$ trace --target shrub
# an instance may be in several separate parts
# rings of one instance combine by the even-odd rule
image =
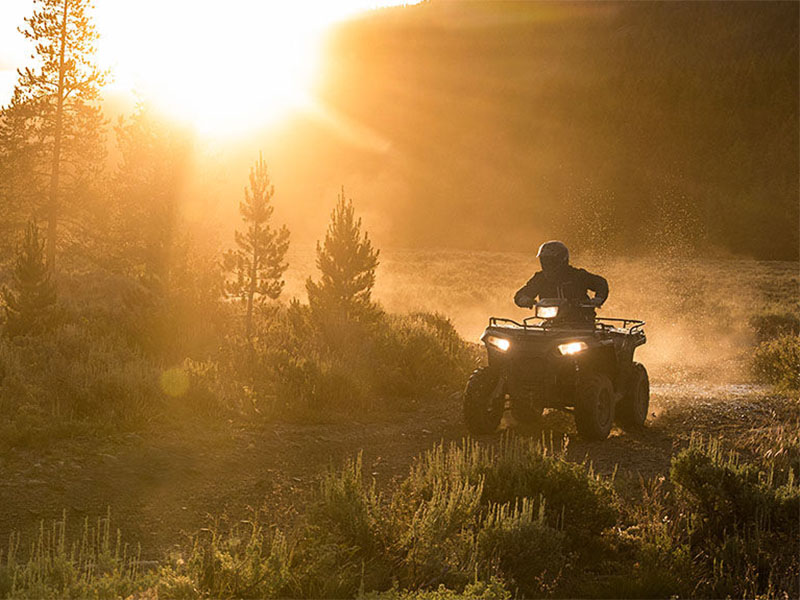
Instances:
[[[241,521],[223,533],[218,522],[213,527],[203,530],[195,539],[188,560],[178,559],[161,569],[157,588],[158,598],[197,598],[201,597],[224,598],[285,597],[290,591],[293,585],[290,570],[292,552],[284,534],[279,530],[266,532],[256,518],[252,520]]]
[[[462,592],[450,589],[441,583],[435,590],[400,590],[396,587],[388,591],[382,592],[372,592],[358,595],[359,600],[458,600],[464,598],[468,598],[476,600],[509,600],[512,596],[501,579],[493,578],[488,582],[480,581],[467,585]]]
[[[672,459],[671,476],[682,495],[685,506],[682,511],[689,516],[688,540],[696,557],[706,564],[706,577],[701,582],[702,595],[743,597],[775,594],[781,590],[797,597],[800,560],[795,553],[786,553],[786,547],[793,547],[800,534],[800,524],[796,516],[800,513],[800,490],[791,470],[778,480],[772,467],[766,471],[751,465],[741,465],[736,455],[723,452],[718,443],[694,438],[689,447]]]
[[[800,335],[800,316],[790,313],[769,313],[755,316],[750,319],[750,324],[755,332],[757,341],[760,342],[768,341],[788,334],[793,335]]]
[[[541,596],[554,586],[561,571],[565,568],[566,558],[563,552],[564,534],[546,524],[544,500],[537,503],[527,497],[514,504],[492,505],[487,514],[477,535],[478,561],[479,567],[507,582],[513,588],[517,588],[524,597]]]
[[[753,360],[753,369],[756,376],[760,381],[777,385],[782,388],[796,390],[800,389],[800,336],[793,334],[784,334],[775,339],[763,342],[755,349]]]
[[[421,458],[392,497],[384,501],[362,481],[360,457],[324,479],[319,497],[309,513],[309,524],[300,553],[311,557],[301,571],[311,575],[309,581],[319,581],[322,573],[337,573],[337,595],[348,595],[359,589],[387,589],[394,583],[404,589],[432,589],[443,584],[442,593],[464,590],[477,576],[480,581],[505,581],[525,594],[543,594],[553,586],[566,563],[564,551],[565,534],[550,522],[560,520],[560,516],[547,517],[546,501],[537,493],[535,498],[525,496],[521,488],[510,502],[497,503],[487,500],[485,482],[490,478],[498,482],[503,453],[480,454],[473,442],[466,442],[460,447],[454,446],[446,450],[441,445]],[[525,452],[529,461],[541,460],[542,454],[537,445],[507,442],[504,448],[523,464]],[[453,465],[480,462],[482,472],[461,476],[464,470]],[[305,592],[320,594],[320,588],[305,588]],[[548,456],[547,460],[559,461],[563,459]]]
[[[20,550],[20,536],[12,533],[5,556],[0,550],[0,598],[115,598],[126,597],[152,587],[155,582],[155,575],[141,572],[137,553],[131,553],[126,545],[122,543],[119,530],[113,538],[109,514],[103,519],[98,519],[96,526],[90,526],[87,517],[79,537],[72,540],[68,534],[66,516],[55,522],[47,529],[42,521],[36,539],[23,554]]]
[[[464,440],[460,446],[439,444],[416,460],[409,477],[403,484],[405,493],[412,497],[429,497],[436,481],[441,480],[478,482],[483,481],[482,503],[512,504],[523,498],[542,499],[545,505],[545,514],[548,524],[554,527],[563,527],[575,542],[586,535],[596,534],[615,523],[614,494],[609,483],[596,475],[585,465],[571,463],[549,451],[545,445],[526,438],[505,435],[497,449],[480,445],[476,441]]]

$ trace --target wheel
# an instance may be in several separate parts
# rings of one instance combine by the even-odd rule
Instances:
[[[477,368],[471,375],[464,391],[464,415],[466,424],[469,431],[474,434],[486,434],[494,432],[497,428],[503,415],[505,401],[504,394],[498,392],[499,374],[488,367]]]
[[[625,429],[634,429],[643,427],[647,417],[649,408],[649,379],[646,369],[642,364],[635,362],[633,364],[631,376],[625,389],[625,393],[617,408],[617,422]]]
[[[578,432],[582,437],[592,440],[603,440],[607,438],[610,432],[614,418],[614,396],[612,384],[606,375],[590,375],[579,386],[575,410],[575,421]]]

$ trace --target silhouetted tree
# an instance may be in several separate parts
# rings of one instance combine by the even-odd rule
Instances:
[[[152,291],[161,294],[169,284],[173,248],[179,231],[179,198],[184,185],[192,143],[190,135],[184,130],[164,121],[148,105],[140,104],[132,116],[126,119],[120,118],[115,130],[122,159],[113,180],[113,190],[104,224],[100,229],[98,260],[104,263],[112,270],[139,280]]]
[[[39,239],[39,228],[32,220],[26,227],[25,235],[17,257],[12,280],[12,289],[4,288],[3,294],[6,316],[5,334],[10,337],[40,332],[48,327],[52,322],[56,300],[56,292],[44,259],[44,245]]]
[[[62,217],[62,173],[69,172],[73,184],[83,187],[97,177],[104,158],[103,119],[97,102],[99,87],[105,83],[105,73],[99,70],[92,60],[97,34],[89,16],[90,0],[35,0],[36,8],[20,32],[34,44],[38,67],[18,70],[18,80],[10,105],[4,108],[0,126],[0,154],[9,170],[26,169],[24,177],[38,180],[44,175],[50,181],[31,185],[32,189],[47,187],[47,197],[45,210],[47,222],[46,259],[49,268],[54,271],[58,225]]]
[[[284,261],[289,244],[289,230],[284,226],[275,230],[270,223],[274,209],[272,202],[274,187],[271,183],[266,164],[260,153],[259,159],[251,169],[249,179],[250,183],[249,188],[244,188],[245,200],[240,203],[240,214],[247,227],[244,232],[236,230],[235,237],[237,248],[226,253],[224,257],[224,266],[227,272],[234,274],[235,278],[226,282],[226,290],[229,294],[240,297],[246,301],[246,336],[250,337],[252,330],[252,317],[254,301],[265,298],[278,299],[284,285],[282,277],[288,265]]]
[[[309,303],[314,313],[322,315],[333,314],[348,319],[358,319],[374,313],[374,306],[371,300],[371,291],[375,283],[375,274],[378,263],[379,250],[373,248],[367,233],[361,233],[361,218],[355,218],[352,200],[346,200],[343,187],[332,215],[323,244],[317,243],[316,255],[316,264],[322,275],[318,283],[309,278],[306,283]]]

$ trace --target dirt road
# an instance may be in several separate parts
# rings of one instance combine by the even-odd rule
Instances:
[[[184,426],[101,441],[83,438],[60,443],[44,452],[14,451],[0,458],[0,539],[5,539],[13,529],[30,534],[42,519],[49,520],[66,511],[68,522],[76,526],[86,517],[97,518],[111,508],[113,521],[128,542],[141,544],[144,559],[155,559],[218,516],[246,517],[249,509],[259,509],[267,522],[285,523],[302,513],[323,472],[362,451],[365,474],[373,476],[381,490],[406,474],[413,457],[440,440],[459,441],[465,434],[457,394],[447,400],[415,411],[368,423],[298,424],[275,423],[256,428],[224,423],[213,429],[199,430]],[[673,448],[685,444],[692,430],[713,435],[739,434],[775,423],[775,419],[798,419],[797,401],[770,394],[754,386],[653,386],[650,423],[644,431],[633,434],[614,429],[609,440],[597,444],[578,440],[569,416],[554,412],[545,414],[543,429],[520,433],[566,441],[569,460],[590,460],[601,474],[616,471],[616,486],[638,485],[639,478],[667,473]],[[496,443],[497,435],[482,438],[481,443]]]

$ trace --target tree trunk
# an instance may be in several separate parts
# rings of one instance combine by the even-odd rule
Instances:
[[[246,327],[246,336],[249,341],[251,336],[252,326],[252,317],[254,296],[257,284],[258,264],[258,255],[256,246],[254,243],[251,267],[250,278],[247,302]]]
[[[67,20],[69,0],[63,0],[63,19],[61,25],[61,38],[59,64],[59,77],[57,93],[57,102],[53,152],[49,195],[48,214],[47,249],[46,256],[47,266],[51,273],[55,273],[55,263],[57,228],[59,213],[59,179],[61,143],[63,120],[64,87],[65,65],[65,53],[67,26]]]

